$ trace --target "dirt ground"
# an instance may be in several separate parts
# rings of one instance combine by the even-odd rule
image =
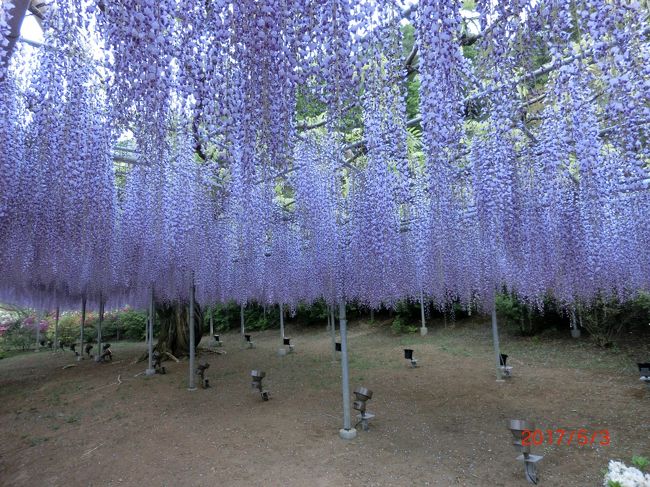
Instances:
[[[188,362],[166,362],[167,376],[144,377],[144,363],[132,363],[145,349],[144,343],[114,343],[115,363],[99,365],[87,360],[64,370],[63,365],[76,363],[71,353],[32,352],[0,361],[0,485],[7,486],[444,486],[525,486],[523,467],[517,460],[506,421],[512,418],[533,420],[540,429],[610,430],[610,446],[533,446],[534,453],[542,454],[539,486],[599,486],[609,459],[620,459],[629,464],[633,455],[650,456],[650,389],[639,382],[635,362],[650,359],[650,344],[637,342],[631,349],[597,350],[588,341],[553,338],[525,339],[503,334],[501,347],[514,365],[513,377],[503,384],[495,381],[489,323],[485,322],[445,328],[433,324],[427,337],[391,335],[386,326],[352,324],[349,337],[351,386],[364,385],[375,392],[367,408],[377,415],[368,432],[361,431],[352,442],[338,439],[342,416],[339,362],[333,362],[326,330],[288,330],[297,351],[284,357],[277,356],[278,330],[254,333],[255,349],[243,349],[237,333],[222,335],[224,355],[202,353],[199,360],[211,363],[208,375],[212,389],[187,391]],[[265,384],[273,397],[266,403],[250,387],[250,369],[266,370]],[[409,345],[422,367],[409,369],[401,349]]]

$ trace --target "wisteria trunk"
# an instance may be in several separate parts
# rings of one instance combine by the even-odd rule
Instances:
[[[189,356],[189,315],[187,303],[183,302],[174,302],[176,303],[156,304],[156,318],[160,326],[160,331],[155,349],[162,354],[168,352],[172,354],[176,357]],[[202,334],[204,318],[203,313],[198,303],[194,302],[194,324],[196,340],[197,348]]]

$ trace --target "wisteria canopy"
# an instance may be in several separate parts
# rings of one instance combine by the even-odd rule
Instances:
[[[352,300],[375,307],[422,294],[442,306],[451,300],[485,305],[502,286],[533,302],[550,294],[567,305],[601,295],[624,297],[650,286],[650,131],[650,30],[645,2],[617,0],[477,0],[424,0],[403,4],[395,0],[53,0],[43,17],[44,45],[38,49],[20,42],[0,73],[0,299],[41,305],[77,306],[81,298],[142,305],[154,288],[157,300],[187,300],[193,279],[200,305],[226,301],[276,303]],[[0,31],[7,37],[11,1],[0,7]],[[404,47],[408,23],[416,39],[412,49]],[[407,108],[407,98],[417,101],[414,114]],[[9,54],[6,41],[0,45],[0,57]]]

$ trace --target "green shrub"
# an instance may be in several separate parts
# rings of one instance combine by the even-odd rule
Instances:
[[[6,323],[6,328],[3,333],[1,339],[2,348],[6,350],[20,350],[24,351],[35,345],[35,330],[31,327],[23,326],[21,321],[17,320],[10,323]]]
[[[127,309],[120,312],[114,321],[112,321],[108,330],[116,336],[117,336],[119,330],[120,339],[123,339],[139,341],[145,339],[147,319],[147,313],[143,311],[139,311],[131,309]],[[158,330],[157,329],[156,322],[154,322],[154,338]]]
[[[624,329],[630,330],[641,333],[647,328],[646,324],[650,313],[650,296],[646,293],[640,293],[633,298],[622,303],[616,298],[605,298],[600,296],[589,303],[581,303],[578,307],[578,317],[580,325],[588,331],[592,339],[598,346],[605,347],[611,346],[615,338]]]
[[[398,334],[410,333],[414,333],[418,331],[418,327],[413,325],[409,325],[407,321],[400,317],[396,317],[393,321],[391,325],[391,329],[393,333]]]
[[[58,334],[60,342],[66,345],[76,342],[79,338],[80,332],[81,314],[77,312],[64,312],[60,314],[59,321],[59,329]],[[54,340],[55,330],[55,326],[50,326],[47,332],[47,336],[49,340]]]

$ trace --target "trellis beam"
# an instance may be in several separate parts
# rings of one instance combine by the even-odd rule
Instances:
[[[0,82],[5,78],[1,73],[5,72],[15,48],[16,43],[20,37],[20,32],[25,15],[30,5],[30,0],[13,0],[13,7],[9,11],[10,17],[8,21],[9,31],[5,36],[7,40],[7,45],[1,55],[0,62]]]

